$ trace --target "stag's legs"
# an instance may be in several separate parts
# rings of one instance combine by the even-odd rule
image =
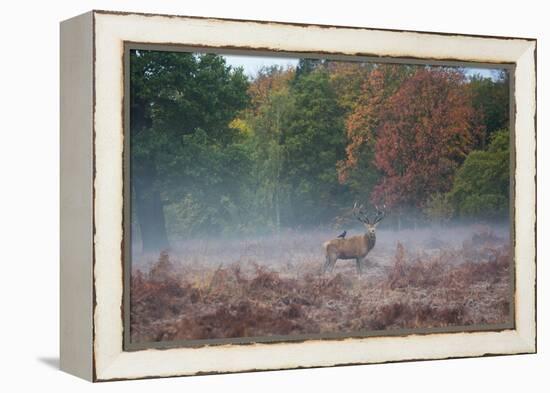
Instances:
[[[322,270],[322,272],[323,274],[327,272],[332,272],[334,268],[337,258],[328,255],[327,254],[325,263]]]
[[[330,267],[330,263],[331,261],[329,255],[326,255],[326,260],[322,270],[322,273],[325,274],[329,268]]]
[[[358,275],[362,275],[363,271],[363,258],[356,258],[356,265],[357,273]]]
[[[335,257],[331,259],[330,272],[332,273],[334,269],[337,259],[336,257]]]

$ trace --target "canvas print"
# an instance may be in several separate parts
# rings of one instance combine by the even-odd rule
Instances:
[[[125,331],[132,345],[279,341],[452,331],[497,330],[513,326],[513,256],[511,218],[511,186],[510,71],[504,68],[475,65],[421,65],[404,62],[384,63],[356,58],[302,58],[280,55],[193,52],[166,50],[134,49],[128,50],[127,91],[128,207],[125,234],[129,251]]]

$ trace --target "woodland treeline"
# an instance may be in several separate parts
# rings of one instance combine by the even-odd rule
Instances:
[[[168,237],[193,237],[208,234],[240,234],[267,233],[286,228],[304,228],[335,225],[348,213],[354,201],[385,206],[390,213],[384,224],[399,226],[426,221],[442,222],[454,218],[500,219],[508,217],[509,195],[509,76],[504,70],[490,78],[466,73],[466,69],[456,68],[301,59],[296,67],[284,68],[276,66],[262,69],[254,78],[247,77],[243,69],[230,66],[221,55],[183,53],[139,50],[131,52],[130,113],[131,149],[132,216],[146,251],[168,247]]]

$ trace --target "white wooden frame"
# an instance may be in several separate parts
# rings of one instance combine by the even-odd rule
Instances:
[[[536,220],[536,39],[486,37],[294,24],[137,14],[128,14],[94,11],[61,23],[61,369],[92,381],[305,367],[318,367],[349,364],[505,354],[532,353],[536,351],[536,259],[535,242]],[[496,332],[440,333],[394,337],[376,337],[335,340],[312,340],[301,343],[289,343],[209,346],[197,348],[151,349],[127,352],[123,351],[123,318],[121,305],[123,297],[123,118],[123,55],[125,42],[284,51],[456,61],[515,64],[515,143],[516,165],[514,177],[516,186],[515,201],[515,328]]]

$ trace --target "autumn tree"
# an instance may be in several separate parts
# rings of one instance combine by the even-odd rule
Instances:
[[[251,82],[248,91],[250,98],[250,105],[245,109],[248,111],[252,111],[253,114],[258,114],[258,112],[264,104],[268,101],[271,94],[273,93],[287,88],[290,81],[294,78],[295,72],[293,68],[285,68],[275,65],[274,66],[262,67]]]
[[[365,82],[367,82],[371,72],[375,66],[373,63],[365,62],[335,61],[328,61],[326,65],[327,71],[329,75],[330,84],[336,95],[339,104],[346,114],[353,112],[358,105],[364,104],[364,100],[361,100],[362,92]]]
[[[422,208],[433,194],[450,191],[455,172],[471,150],[476,136],[479,131],[474,124],[475,117],[470,97],[466,88],[464,74],[453,69],[433,68],[426,67],[416,71],[413,76],[405,80],[393,95],[389,98],[380,112],[378,138],[376,142],[374,162],[382,175],[381,180],[372,193],[372,201],[379,203],[384,202],[389,206],[399,208]]]
[[[352,86],[352,91],[347,93],[354,100],[346,119],[345,126],[347,142],[345,159],[338,162],[339,179],[341,183],[349,185],[356,198],[363,199],[367,198],[378,181],[379,177],[379,170],[374,164],[375,146],[382,113],[385,109],[388,101],[405,80],[414,72],[415,67],[403,65],[380,64],[364,69],[355,70],[348,67],[341,67],[336,70],[345,72],[344,76],[332,78],[336,80],[342,79]],[[355,81],[353,76],[361,78]],[[339,90],[344,94],[344,88]]]

